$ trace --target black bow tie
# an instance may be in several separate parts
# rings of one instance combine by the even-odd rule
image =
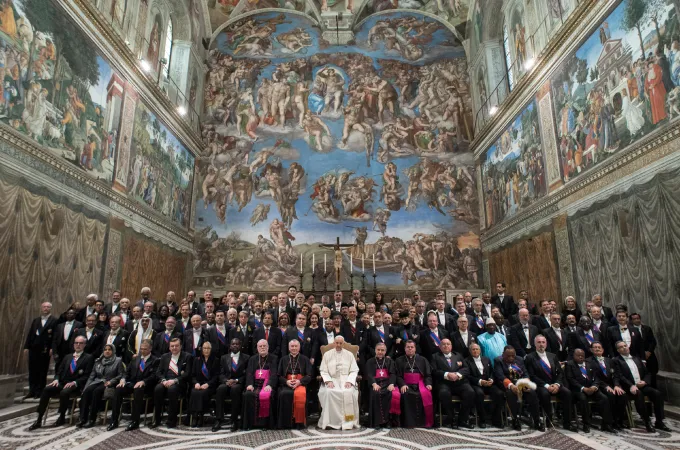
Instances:
[[[627,327],[623,327],[622,326],[621,331],[626,331],[627,329]]]
[[[522,329],[526,329],[530,328],[526,325],[522,327],[524,328]]]

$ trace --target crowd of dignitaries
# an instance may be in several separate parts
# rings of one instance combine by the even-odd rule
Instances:
[[[179,303],[171,291],[162,302],[152,301],[150,288],[141,289],[141,298],[133,303],[115,290],[108,304],[89,294],[84,305],[74,304],[59,316],[53,316],[50,302],[41,304],[41,315],[32,322],[25,344],[29,366],[29,397],[39,398],[38,418],[30,429],[40,428],[50,398],[60,398],[56,426],[63,425],[72,398],[80,397],[80,427],[93,427],[107,399],[112,405],[108,430],[117,429],[123,402],[130,402],[131,418],[127,430],[137,429],[148,402],[154,407],[152,427],[159,426],[165,410],[167,427],[176,427],[181,404],[187,426],[202,427],[205,414],[213,414],[213,432],[228,426],[232,429],[304,427],[311,412],[319,413],[319,387],[326,398],[329,384],[321,382],[322,347],[345,342],[359,347],[355,358],[360,375],[346,386],[361,391],[361,408],[371,427],[436,427],[445,415],[452,428],[473,428],[472,410],[479,428],[502,427],[506,404],[513,429],[521,430],[522,404],[533,428],[542,431],[553,424],[553,402],[559,399],[563,429],[578,431],[572,405],[577,405],[584,433],[590,431],[593,408],[599,412],[601,430],[614,433],[631,425],[624,420],[627,403],[633,401],[647,431],[670,430],[664,423],[663,399],[656,387],[657,364],[653,329],[643,324],[640,314],[628,312],[626,305],[604,306],[600,295],[594,295],[582,312],[574,297],[567,297],[560,311],[553,300],[530,301],[528,291],[521,291],[518,300],[505,292],[505,284],[497,283],[495,296],[487,292],[474,300],[469,292],[457,296],[452,306],[441,291],[428,303],[416,292],[408,299],[387,301],[380,292],[373,303],[367,303],[356,289],[347,300],[341,291],[317,299],[297,291],[295,287],[263,301],[250,294],[229,292],[217,301],[208,290],[200,301],[192,290]],[[350,409],[352,398],[348,397],[343,420],[359,423]],[[54,381],[45,384],[51,359],[55,365]],[[645,397],[653,404],[654,424],[645,405]]]

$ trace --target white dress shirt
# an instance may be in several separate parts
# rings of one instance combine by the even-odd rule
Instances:
[[[438,312],[439,323],[443,326],[447,325],[446,324],[445,312]]]
[[[480,356],[476,358],[473,358],[474,362],[478,369],[481,376],[484,372],[484,368],[483,363]]]
[[[465,343],[465,347],[466,346],[470,345],[468,343],[469,335],[468,331],[464,331],[463,333],[461,330],[460,334],[462,338],[464,343]]]
[[[69,321],[71,322],[65,322],[63,332],[63,336],[64,340],[68,340],[72,329],[73,327],[74,321]]]
[[[523,332],[527,340],[526,349],[530,349],[531,347],[531,340],[530,333],[529,329],[528,324],[522,324]]]
[[[546,353],[541,353],[537,352],[537,353],[543,362],[544,361],[547,365],[547,366],[551,368],[551,365]],[[543,386],[547,388],[551,384],[547,383]],[[558,383],[552,383],[558,385],[560,384]]]
[[[630,331],[627,326],[626,328],[625,326],[625,331],[620,331],[622,339],[627,345],[629,348],[631,343],[631,338]],[[619,326],[620,330],[623,330],[623,328]]]
[[[628,366],[634,379],[636,386],[640,381],[641,380],[638,368],[633,358],[629,355],[630,356],[626,356],[622,357]]]
[[[202,330],[203,329],[199,328],[198,329],[192,328],[193,336],[193,343],[194,343],[193,347],[195,348],[197,347],[201,336]]]
[[[552,327],[555,333],[559,339],[558,340],[560,346],[559,349],[561,352],[563,349],[563,341],[564,339],[561,332],[561,329],[559,328]]]
[[[447,379],[449,373],[456,373],[454,374],[458,375],[459,379],[463,377],[462,376],[459,372],[451,370],[453,371],[449,372],[445,372],[444,375],[444,379]],[[452,356],[451,352],[447,354],[445,354],[444,357],[447,361],[448,362],[451,360]],[[452,370],[454,368],[452,364],[451,365]]]

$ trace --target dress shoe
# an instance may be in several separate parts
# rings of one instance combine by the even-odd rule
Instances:
[[[216,432],[220,430],[222,425],[221,421],[217,420],[216,420],[212,428],[212,432]]]
[[[32,424],[28,429],[28,431],[32,431],[41,428],[42,424],[42,418],[39,417],[37,421]]]
[[[168,429],[172,429],[177,428],[177,424],[176,422],[172,422],[168,421],[166,425],[166,426]]]
[[[563,428],[567,429],[572,432],[578,432],[578,428],[577,426],[573,424],[570,424],[566,426]]]
[[[199,427],[198,420],[199,419],[195,418],[191,421],[191,428],[197,428]]]
[[[617,434],[617,431],[611,426],[606,424],[601,426],[601,431],[610,433]]]
[[[79,421],[76,425],[76,428],[79,429],[85,427],[85,426],[87,422],[83,421]]]
[[[126,426],[126,431],[133,431],[139,428],[139,423],[135,421],[132,422],[131,421],[127,427]]]
[[[107,431],[111,431],[117,428],[118,427],[118,423],[116,422],[111,422],[107,427]]]
[[[235,432],[238,431],[239,428],[237,423],[233,423],[230,429],[231,432]],[[247,428],[246,431],[248,430]]]
[[[587,424],[583,424],[583,432],[585,433],[589,433],[591,430],[590,426]]]
[[[452,423],[451,426],[451,428],[455,430],[459,429],[460,425],[456,423]]]
[[[66,422],[65,417],[64,415],[60,415],[55,422],[53,426],[56,427],[63,426]]]
[[[522,430],[521,423],[518,419],[513,419],[512,422],[512,428],[517,431],[521,431]]]
[[[667,432],[671,432],[672,430],[668,427],[661,421],[657,421],[654,425],[654,428],[658,429],[656,430],[661,430]]]
[[[653,428],[651,422],[645,422],[645,428],[648,433],[654,433],[655,431],[654,426]]]
[[[458,426],[461,428],[470,430],[474,429],[474,426],[468,423],[463,423]]]
[[[22,401],[30,398],[35,398],[35,397],[34,393],[29,392],[29,393],[22,397]]]
[[[154,422],[151,423],[148,427],[148,428],[153,429],[157,428],[158,427],[158,423],[154,421]]]
[[[479,428],[482,429],[486,429],[487,427],[487,425],[483,422],[482,421],[479,425]]]
[[[535,424],[535,429],[541,432],[545,432],[546,431],[546,427],[544,423],[542,422],[537,422],[539,423]]]
[[[96,426],[96,421],[94,420],[90,420],[82,427],[87,429],[92,428],[95,426]]]
[[[625,429],[629,429],[631,428],[630,425],[627,421],[622,421],[624,422],[620,422],[620,428]]]

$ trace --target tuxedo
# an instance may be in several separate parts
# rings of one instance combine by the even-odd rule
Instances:
[[[276,356],[280,355],[280,348],[282,340],[282,335],[280,329],[272,326],[270,327],[267,340],[269,344],[269,353]],[[251,355],[257,355],[257,341],[264,339],[266,334],[264,325],[253,332]]]
[[[601,305],[601,310],[602,318],[603,322],[608,322],[615,321],[615,317],[613,313],[611,308],[608,307],[603,305],[602,307]]]
[[[441,326],[450,334],[457,331],[457,319],[454,315],[444,312],[444,325],[441,319],[439,311],[435,312],[437,317],[438,323]]]
[[[556,395],[563,404],[563,425],[565,429],[569,429],[571,425],[572,401],[572,397],[571,393],[567,387],[567,383],[563,371],[556,355],[551,353],[546,352],[545,355],[549,362],[550,368],[548,369],[542,365],[542,360],[538,352],[534,351],[526,356],[525,361],[530,380],[537,384],[536,392],[540,402],[547,416],[551,417],[552,413],[551,400],[552,394],[546,389],[545,385],[559,384],[559,390]]]
[[[115,315],[117,315],[120,310],[120,308],[119,303],[111,303],[105,305],[104,310],[108,313],[109,317]]]
[[[495,384],[504,394],[512,415],[513,420],[518,420],[520,409],[520,405],[517,394],[513,393],[509,386],[516,383],[518,379],[524,378],[528,378],[528,371],[522,358],[516,356],[512,364],[514,367],[511,372],[510,365],[505,363],[501,356],[494,358],[493,371]],[[535,424],[539,422],[539,409],[537,391],[525,390],[522,394],[522,402],[527,405],[531,416]]]
[[[603,357],[601,364],[595,356],[586,359],[586,363],[593,369],[593,373],[595,377],[595,382],[598,389],[608,398],[608,407],[612,412],[613,419],[619,424],[624,419],[627,401],[627,396],[623,395],[617,395],[613,392],[609,392],[607,388],[621,387],[619,379],[619,370],[615,361],[607,357]]]
[[[537,335],[540,334],[539,330],[535,325],[527,324],[529,334],[529,338],[528,340],[522,324],[521,323],[511,327],[506,335],[507,343],[513,347],[516,351],[517,356],[524,357],[529,353],[535,352],[535,345],[534,340]]]
[[[342,321],[340,329],[340,333],[344,338],[347,343],[355,345],[361,345],[365,337],[366,328],[362,322],[358,318],[354,328],[348,320]]]
[[[159,359],[151,353],[142,365],[142,355],[140,354],[129,363],[124,378],[125,383],[123,387],[116,387],[112,403],[112,414],[111,423],[117,424],[124,398],[132,394],[133,398],[131,409],[131,422],[138,423],[139,419],[144,407],[144,398],[150,396],[153,392],[156,382],[156,373],[158,366]],[[139,388],[134,387],[139,382],[144,382],[144,386]]]
[[[96,312],[95,311],[95,307],[93,306],[88,310],[89,306],[85,306],[85,307],[81,309],[76,313],[75,320],[76,320],[83,323],[83,325],[86,321],[86,320],[89,315],[93,314],[98,316]]]
[[[192,328],[191,321],[191,319],[192,315],[190,315],[187,319],[186,325],[183,320],[184,320],[181,316],[176,319],[177,321],[175,329],[176,329],[183,333],[187,330]]]
[[[91,330],[89,339],[87,335],[87,330],[84,326],[83,328],[78,329],[76,333],[72,333],[70,347],[73,348],[73,344],[76,337],[81,336],[85,337],[87,341],[83,351],[86,353],[93,355],[95,359],[99,357],[103,349],[103,332],[99,329],[95,327]]]
[[[639,358],[645,361],[644,343],[640,334],[640,331],[631,326],[626,326],[630,334],[631,340],[629,347],[630,350],[630,354]],[[609,327],[607,332],[609,341],[609,350],[611,355],[616,355],[618,354],[615,343],[622,340],[620,325],[618,325]]]
[[[468,323],[468,329],[477,335],[482,334],[486,332],[485,325],[486,320],[488,316],[486,316],[483,309],[481,316],[481,327],[477,320],[478,316],[475,314],[468,316],[469,325]]]
[[[542,330],[542,333],[547,342],[547,351],[556,355],[560,361],[566,361],[568,356],[568,334],[566,329],[560,329],[560,335],[558,335],[554,328],[550,327]]]
[[[453,421],[454,415],[454,410],[452,400],[453,395],[459,396],[461,400],[458,421],[459,424],[467,424],[469,420],[469,416],[470,408],[474,402],[475,394],[467,379],[469,375],[468,368],[464,363],[464,357],[461,353],[451,352],[448,358],[442,353],[435,354],[432,358],[432,375],[435,382],[435,392],[443,411],[446,411],[446,415]],[[448,373],[458,373],[461,377],[456,381],[452,381],[445,378]]]
[[[423,312],[422,317],[416,314],[416,315],[413,320],[414,324],[421,328],[426,328],[427,326],[427,314]]]
[[[289,351],[288,345],[291,341],[296,340],[300,342],[300,353],[311,359],[313,343],[313,329],[306,327],[304,329],[302,339],[299,337],[298,328],[296,327],[289,327],[284,334],[281,346],[281,352],[282,356],[288,355]]]
[[[582,349],[585,353],[586,358],[593,356],[590,347],[590,342],[586,337],[585,331],[578,326],[576,332],[568,333],[567,338],[568,359],[573,359],[573,354],[576,349]],[[605,350],[605,354],[608,346],[606,342],[602,342],[602,338],[598,332],[592,330],[593,342],[600,342]]]
[[[380,336],[378,328],[375,325],[369,328],[366,336],[363,355],[366,355],[366,360],[375,357],[375,346],[379,343],[383,342],[386,346],[386,353],[389,354],[392,352],[395,340],[397,338],[392,327],[383,324],[384,337]]]
[[[24,349],[28,350],[28,369],[29,395],[39,397],[46,384],[46,379],[48,372],[50,360],[50,353],[54,336],[54,331],[57,324],[57,319],[51,315],[46,318],[44,326],[42,322],[42,317],[38,317],[32,321],[24,346]]]
[[[294,324],[296,315],[296,309],[292,308],[287,305],[284,309],[284,312],[288,314],[289,318],[289,324]],[[273,323],[278,325],[281,311],[278,305],[269,311],[273,314]]]
[[[220,335],[218,332],[217,325],[212,326],[204,331],[201,346],[204,341],[208,341],[211,343],[212,353],[214,355],[219,359],[223,355],[230,352],[230,335],[231,329],[228,324],[224,324],[224,334]],[[243,340],[241,340],[242,348],[244,348]]]
[[[549,328],[552,326],[549,319],[548,319],[542,314],[538,314],[540,315],[533,316],[530,322],[540,330],[547,329],[545,328]]]
[[[518,313],[519,309],[512,296],[506,294],[501,297],[497,294],[491,298],[491,302],[499,307],[501,312],[505,318],[508,318],[517,313]]]
[[[168,336],[165,331],[155,334],[153,341],[152,353],[155,357],[159,358],[163,355],[170,352],[169,343],[171,339],[178,338],[182,341],[182,336],[181,332],[175,330]]]
[[[66,337],[64,336],[64,332],[67,322],[61,323],[55,326],[54,331],[54,336],[52,342],[52,350],[56,368],[58,368],[63,357],[73,351],[72,342],[72,337],[77,333],[78,329],[83,328],[84,324],[74,319],[70,331]]]
[[[430,362],[435,354],[441,353],[441,350],[439,344],[444,338],[448,339],[450,336],[448,332],[441,327],[439,327],[435,330],[438,335],[439,343],[435,340],[431,333],[433,331],[428,328],[422,330],[421,335],[421,346],[422,356]]]
[[[452,342],[454,352],[462,354],[465,359],[469,356],[469,345],[473,343],[477,343],[477,335],[472,332],[468,330],[468,339],[467,343],[465,343],[462,336],[460,331],[457,331],[450,335],[450,339]]]
[[[158,425],[161,420],[163,410],[164,400],[168,398],[168,424],[176,424],[179,404],[179,399],[186,395],[186,390],[191,379],[193,358],[190,353],[180,352],[178,358],[176,365],[176,369],[171,365],[172,353],[167,353],[161,356],[156,373],[156,377],[159,382],[155,387],[153,392],[154,402],[154,423]],[[167,387],[161,383],[166,380],[177,380],[177,382]]]
[[[637,412],[643,419],[645,423],[650,422],[649,414],[645,404],[644,397],[647,396],[654,406],[654,414],[657,423],[664,421],[664,400],[662,394],[651,386],[651,374],[646,368],[641,359],[631,354],[630,359],[637,368],[640,381],[644,381],[646,385],[638,390],[636,395],[631,394],[631,388],[636,385],[635,379],[632,371],[627,362],[627,359],[620,355],[615,359],[618,369],[620,383],[622,388],[635,403]]]
[[[59,383],[55,386],[49,385],[44,388],[40,397],[38,408],[38,421],[41,421],[51,397],[59,397],[59,412],[60,416],[64,415],[70,403],[70,397],[81,393],[86,384],[94,365],[95,358],[92,355],[82,352],[78,358],[74,361],[75,353],[69,353],[63,356],[59,365],[55,370],[55,375],[54,379]],[[67,388],[64,386],[71,382],[76,383],[71,387]]]
[[[253,312],[250,316],[248,320],[249,323],[253,329],[254,330],[263,326],[264,326],[262,320],[263,320],[264,312],[259,316],[261,317],[257,318],[255,314]]]
[[[121,357],[124,363],[127,364],[130,362],[131,356],[128,352],[128,347],[129,333],[124,328],[119,328],[118,332],[110,343],[114,346],[116,352],[116,356]],[[104,332],[102,339],[102,345],[106,345],[109,341],[109,337],[111,337],[112,330],[109,329]]]
[[[183,333],[182,338],[182,351],[187,353],[194,357],[201,356],[201,348],[204,342],[207,340],[206,335],[206,330],[201,327],[199,338],[197,342],[195,341],[194,336],[193,327],[191,327],[186,329]],[[219,348],[213,345],[212,349],[212,353],[215,353],[219,351]]]
[[[246,370],[250,356],[240,351],[234,362],[230,351],[221,356],[220,367],[219,384],[217,388],[215,399],[215,414],[216,420],[220,422],[224,420],[224,402],[227,397],[231,399],[230,409],[231,413],[231,420],[235,424],[241,411],[241,400],[242,394],[245,388]],[[226,383],[234,379],[236,383],[230,386]]]
[[[422,330],[420,327],[414,324],[409,324],[406,326],[400,325],[391,327],[394,338],[394,342],[391,350],[391,354],[388,354],[393,360],[405,354],[405,344],[407,340],[413,340],[416,345],[416,353],[420,353],[420,334]],[[397,339],[402,339],[398,344],[396,341]]]
[[[656,388],[656,377],[659,370],[658,360],[655,354],[655,350],[657,345],[657,342],[651,327],[643,324],[639,329],[642,338],[644,351],[646,352],[650,352],[650,356],[646,360],[646,369],[650,372],[652,379],[651,386]]]
[[[229,329],[229,342],[235,338],[238,338],[241,342],[242,349],[246,349],[248,352],[252,347],[252,336],[254,331],[254,327],[248,322],[245,326],[241,326],[240,322],[237,322],[237,324]]]
[[[609,401],[605,393],[599,390],[588,395],[582,389],[597,386],[597,373],[598,369],[585,361],[582,367],[573,360],[566,362],[564,371],[567,382],[575,401],[581,409],[583,424],[590,425],[591,421],[591,414],[589,401],[595,402],[598,406],[604,425],[609,425],[613,422],[612,417],[612,412],[609,406]]]
[[[488,387],[484,387],[480,385],[480,380],[493,381],[494,377],[493,367],[489,358],[485,356],[480,356],[480,361],[484,370],[480,371],[473,357],[469,356],[465,358],[464,363],[469,374],[468,379],[470,385],[475,393],[475,406],[480,424],[487,422],[487,416],[485,408],[485,396],[489,395],[491,399],[492,415],[492,424],[498,427],[502,427],[502,410],[505,403],[504,399],[504,395],[500,388],[495,384]]]
[[[318,368],[320,365],[322,358],[321,347],[333,343],[332,339],[329,343],[328,334],[325,328],[322,328],[321,326],[315,330],[315,335],[313,340],[312,357],[314,361],[313,365]],[[334,331],[332,333],[334,337],[336,337],[341,334]]]

